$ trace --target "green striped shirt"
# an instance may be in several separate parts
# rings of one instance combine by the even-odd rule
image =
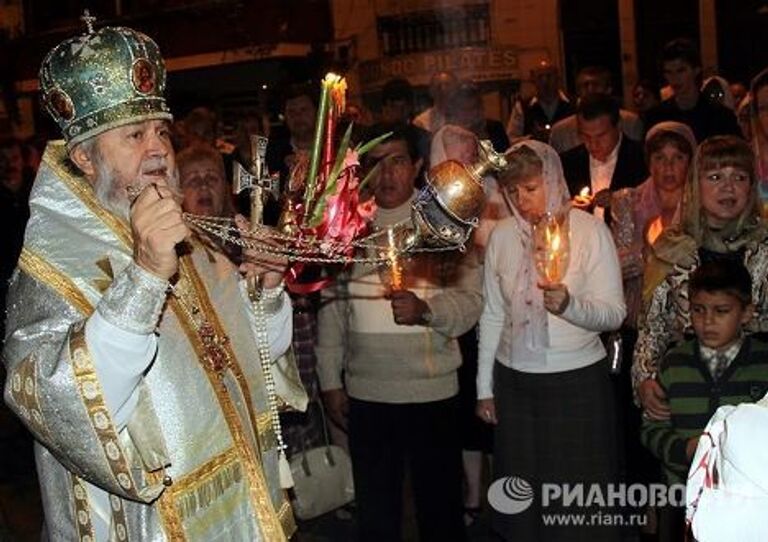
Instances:
[[[745,402],[754,402],[762,398],[768,390],[768,343],[747,336],[739,352],[719,380],[714,380],[706,364],[701,358],[697,339],[684,342],[670,350],[663,358],[659,381],[667,395],[672,417],[666,421],[644,420],[641,429],[641,441],[663,464],[665,475],[669,483],[685,483],[690,462],[685,454],[688,439],[699,436],[716,409],[723,405],[735,405]]]

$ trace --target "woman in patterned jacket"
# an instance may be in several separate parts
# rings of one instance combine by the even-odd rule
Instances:
[[[756,315],[746,332],[768,331],[768,279],[765,271],[768,267],[768,228],[760,217],[755,168],[754,153],[746,142],[733,136],[713,136],[699,146],[684,194],[681,225],[664,232],[652,248],[650,260],[646,266],[643,291],[643,309],[638,320],[639,337],[635,349],[632,370],[633,386],[646,415],[657,420],[668,419],[669,411],[663,391],[656,381],[659,361],[667,350],[687,333],[692,332],[687,287],[689,276],[702,262],[721,259],[737,259],[743,262],[753,277],[753,297],[756,303]]]

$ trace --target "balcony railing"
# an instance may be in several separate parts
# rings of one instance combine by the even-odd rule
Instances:
[[[397,16],[379,17],[377,26],[380,44],[383,56],[391,56],[467,46],[488,46],[490,39],[490,28],[489,7],[486,3],[447,10],[420,12]]]

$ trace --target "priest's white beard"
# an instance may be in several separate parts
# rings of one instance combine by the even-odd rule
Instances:
[[[96,179],[94,185],[95,195],[100,202],[107,210],[129,222],[131,202],[126,187],[134,186],[139,192],[152,181],[141,178],[145,175],[164,169],[166,182],[175,196],[179,194],[178,170],[174,168],[169,173],[166,159],[161,157],[150,158],[142,161],[139,178],[134,180],[124,178],[121,173],[109,165],[98,155],[92,158],[96,171]]]

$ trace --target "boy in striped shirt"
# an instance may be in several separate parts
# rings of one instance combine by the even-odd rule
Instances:
[[[744,335],[743,328],[751,319],[754,311],[752,300],[752,278],[741,262],[722,260],[703,264],[690,276],[689,289],[691,323],[696,336],[678,344],[666,353],[660,365],[659,381],[669,399],[671,418],[663,421],[644,419],[641,431],[641,441],[662,463],[664,475],[668,484],[685,483],[690,463],[700,436],[707,423],[718,407],[746,402],[756,402],[768,392],[768,343]],[[684,512],[681,507],[679,521],[681,526]]]

